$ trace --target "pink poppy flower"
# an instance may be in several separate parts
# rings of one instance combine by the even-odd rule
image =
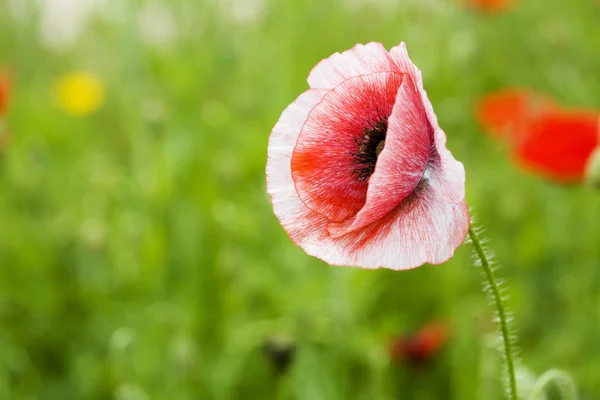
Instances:
[[[292,240],[308,253],[330,264],[369,268],[410,269],[426,263],[438,264],[447,261],[464,240],[471,220],[465,198],[465,174],[463,165],[454,159],[445,146],[447,137],[438,125],[436,116],[424,90],[420,72],[410,60],[404,42],[388,51],[378,42],[357,46],[341,54],[337,53],[319,63],[311,72],[308,78],[310,89],[299,96],[282,114],[270,136],[266,171],[267,185],[275,213]]]

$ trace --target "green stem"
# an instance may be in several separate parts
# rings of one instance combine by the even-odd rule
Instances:
[[[546,388],[551,383],[555,383],[561,392],[563,400],[577,400],[577,391],[574,382],[568,373],[557,369],[553,369],[544,373],[537,381],[531,396],[529,400],[539,400],[544,393]]]
[[[503,347],[509,384],[509,392],[511,400],[518,400],[515,370],[515,363],[508,325],[507,317],[502,296],[489,260],[479,238],[473,229],[469,228],[469,235],[474,247],[475,252],[480,260],[483,269],[489,284],[489,287],[494,300],[498,315],[502,337],[504,343]]]

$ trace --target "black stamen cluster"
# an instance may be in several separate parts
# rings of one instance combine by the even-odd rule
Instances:
[[[388,125],[387,118],[383,118],[375,123],[369,123],[369,127],[365,128],[364,133],[355,139],[357,146],[357,150],[351,154],[357,167],[353,172],[356,181],[365,181],[373,174],[378,156],[384,144]]]

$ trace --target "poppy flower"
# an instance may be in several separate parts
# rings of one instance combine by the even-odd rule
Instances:
[[[518,142],[520,137],[524,134],[532,120],[542,114],[552,110],[557,107],[554,101],[548,97],[527,89],[517,88],[511,88],[492,93],[483,97],[478,103],[476,107],[476,116],[479,122],[484,129],[495,137],[499,139],[505,140],[510,143]]]
[[[574,110],[563,108],[549,97],[524,89],[508,89],[485,96],[476,107],[476,116],[483,128],[494,136],[504,141],[519,164],[526,169],[554,181],[563,183],[580,182],[585,179],[592,153],[598,145],[598,112],[588,110]]]
[[[9,100],[10,90],[10,80],[8,74],[4,72],[0,71],[0,118],[4,115],[7,109]]]
[[[583,181],[594,150],[599,146],[599,112],[584,110],[571,110],[565,109],[543,114],[531,123],[521,142],[514,150],[517,160],[526,168],[555,181],[566,183]]]
[[[10,96],[10,79],[8,73],[0,70],[0,150],[3,150],[6,145],[8,138],[8,133],[6,128],[3,122],[3,118],[7,110]]]
[[[55,89],[55,97],[59,107],[65,112],[73,116],[85,116],[91,114],[99,109],[104,102],[105,92],[103,83],[97,76],[84,72],[72,72],[60,78],[57,83]]]
[[[508,9],[512,4],[512,0],[467,0],[469,5],[474,8],[488,13],[495,13],[504,11]]]
[[[399,363],[405,362],[418,363],[422,363],[428,361],[438,354],[447,342],[449,338],[449,333],[447,324],[439,321],[434,321],[428,323],[417,331],[410,335],[397,337],[392,340],[388,349],[388,353],[392,361]]]
[[[446,135],[439,126],[436,116],[424,90],[420,72],[410,60],[404,42],[388,51],[379,42],[356,46],[341,54],[337,53],[321,61],[308,76],[309,89],[298,97],[282,114],[270,135],[266,170],[267,186],[276,216],[293,241],[308,253],[331,264],[368,268],[411,269],[426,263],[438,264],[447,261],[464,239],[469,227],[469,212],[465,200],[465,172],[462,163],[456,161],[446,147]]]

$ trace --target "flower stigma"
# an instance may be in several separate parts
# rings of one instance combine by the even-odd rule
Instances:
[[[357,181],[366,181],[373,174],[377,160],[385,145],[385,141],[388,124],[385,117],[374,123],[370,123],[361,136],[355,139],[357,146],[356,151],[351,153],[354,162],[357,166],[352,173]]]

